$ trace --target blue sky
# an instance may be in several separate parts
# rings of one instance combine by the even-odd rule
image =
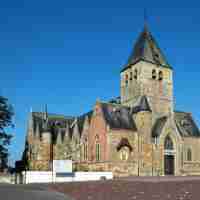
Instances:
[[[200,3],[196,1],[147,1],[149,2],[128,0],[124,1],[108,0],[94,1],[42,0],[27,1],[17,0],[1,1],[0,12],[0,94],[9,98],[10,103],[14,105],[15,113],[14,122],[17,127],[11,132],[15,135],[10,149],[12,162],[20,158],[24,145],[24,141],[28,116],[31,106],[34,112],[44,110],[44,104],[48,104],[48,112],[70,115],[77,115],[89,111],[97,99],[106,100],[119,95],[119,74],[121,67],[125,64],[130,53],[134,42],[143,27],[143,10],[147,7],[148,21],[150,29],[174,70],[174,89],[176,109],[192,112],[195,119],[200,126],[200,111],[199,107],[200,97],[199,92],[200,78],[200,42],[199,38],[200,32],[200,14],[199,9]]]

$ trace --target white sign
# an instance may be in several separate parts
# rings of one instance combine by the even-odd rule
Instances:
[[[72,160],[53,160],[53,171],[57,173],[68,173],[72,172]]]

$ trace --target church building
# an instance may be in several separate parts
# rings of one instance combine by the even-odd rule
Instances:
[[[89,112],[79,116],[70,116],[51,114],[47,112],[31,112],[28,122],[28,127],[26,137],[26,143],[23,158],[26,164],[26,168],[30,170],[52,170],[52,160],[73,159],[73,170],[82,171],[112,171],[115,177],[130,176],[187,175],[200,175],[200,132],[190,112],[178,111],[174,110],[173,79],[173,67],[168,63],[166,58],[146,25],[136,41],[127,63],[122,69],[120,73],[120,97],[115,98],[108,102],[103,102],[98,99]]]

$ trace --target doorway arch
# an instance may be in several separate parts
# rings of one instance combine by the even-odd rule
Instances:
[[[167,135],[164,141],[164,174],[167,175],[174,175],[175,167],[175,154],[174,145],[172,140],[170,136],[168,135]]]

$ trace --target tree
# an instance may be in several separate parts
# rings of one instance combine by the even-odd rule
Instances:
[[[12,137],[12,135],[7,133],[6,130],[6,128],[11,127],[13,127],[12,119],[13,113],[14,115],[12,106],[8,103],[8,99],[4,97],[0,96],[0,170],[1,170],[7,167],[8,157],[8,146]]]

